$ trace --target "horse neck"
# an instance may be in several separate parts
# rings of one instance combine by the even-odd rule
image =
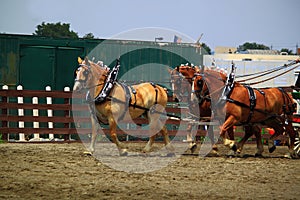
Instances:
[[[99,66],[93,65],[91,65],[91,72],[93,75],[93,77],[89,86],[90,88],[89,90],[91,94],[94,98],[98,96],[103,88],[106,80],[107,74],[107,72]],[[106,76],[103,76],[104,75]]]
[[[210,70],[206,71],[205,70],[204,77],[205,83],[208,89],[211,96],[218,99],[220,97],[222,90],[222,89],[225,85],[225,83],[226,79],[227,79],[225,75],[219,72],[214,71]]]

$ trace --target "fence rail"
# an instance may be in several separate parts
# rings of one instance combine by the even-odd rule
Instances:
[[[4,87],[0,92],[0,125],[1,123],[0,134],[2,134],[2,140],[9,141],[11,134],[19,141],[27,141],[29,136],[35,135],[29,140],[34,141],[40,141],[40,136],[46,138],[50,141],[55,141],[57,136],[66,142],[76,139],[78,140],[78,134],[86,135],[91,133],[90,122],[90,114],[88,110],[87,104],[83,103],[84,95],[72,94],[69,88],[65,88],[65,91],[50,91],[48,86],[48,91],[36,90],[9,90]],[[185,137],[187,133],[186,130],[178,130],[178,126],[183,123],[185,126],[189,123],[171,119],[167,119],[166,123],[168,130],[170,136],[180,136]],[[147,124],[147,120],[143,118],[138,118],[133,120],[135,124],[133,126],[125,121],[121,123],[127,124],[128,132],[133,135],[147,135],[148,131],[139,126],[135,125],[136,124]],[[168,106],[166,109],[166,113],[172,113],[179,116],[187,113],[188,109],[180,107],[169,98]],[[108,126],[104,126],[100,130],[107,134],[109,134]],[[202,130],[197,130],[198,136],[205,136],[206,132]],[[243,136],[243,132],[241,129],[234,134],[239,137]],[[122,135],[127,135],[123,130],[117,130],[117,134]],[[269,134],[264,134],[263,138],[269,138]],[[81,124],[80,128],[76,127],[76,123]],[[75,118],[73,113],[77,113]]]

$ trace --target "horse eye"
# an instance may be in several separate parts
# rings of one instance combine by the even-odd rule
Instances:
[[[85,70],[83,73],[84,76],[87,76],[89,73],[89,71]]]
[[[200,87],[202,84],[202,80],[198,80],[197,83]]]

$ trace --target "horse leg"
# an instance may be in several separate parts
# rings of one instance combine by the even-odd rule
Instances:
[[[221,129],[220,136],[222,137],[224,145],[227,146],[229,146],[229,148],[236,152],[237,150],[237,148],[234,140],[228,139],[226,137],[226,133],[228,129],[234,126],[234,123],[235,125],[237,121],[233,115],[230,115],[226,120],[222,126]]]
[[[174,155],[174,147],[171,145],[167,130],[165,126],[163,125],[159,119],[159,115],[153,114],[152,115],[148,114],[149,123],[150,127],[150,133],[151,135],[148,142],[142,151],[146,153],[150,151],[154,142],[156,136],[159,132],[162,133],[163,136],[166,149],[170,152],[168,155]]]
[[[207,126],[208,136],[211,142],[212,148],[212,149],[211,153],[216,154],[218,154],[218,148],[215,141],[214,137],[214,133],[213,128],[209,129],[209,126]]]
[[[191,124],[189,124],[187,128],[187,132],[188,132],[186,141],[183,142],[189,142],[189,148],[192,154],[193,152],[194,154],[194,150],[195,151],[197,147],[196,140],[196,135],[194,140],[193,141],[192,131],[193,125]]]
[[[238,142],[237,147],[237,153],[241,153],[241,152],[246,141],[254,134],[256,138],[257,144],[257,149],[256,156],[261,156],[263,151],[263,146],[261,140],[260,128],[258,126],[248,125],[244,127],[245,129],[245,134],[243,138]]]
[[[116,133],[117,128],[117,124],[115,120],[114,121],[114,117],[110,117],[108,121],[109,121],[110,133],[111,138],[113,142],[114,143],[115,143],[119,151],[120,156],[124,156],[128,155],[127,149],[123,147],[122,143],[119,141]]]
[[[257,147],[257,151],[255,155],[256,156],[262,156],[263,149],[263,145],[261,139],[260,128],[258,126],[248,125],[244,127],[245,129],[245,134],[243,138],[238,142],[237,147],[237,153],[241,153],[241,152],[246,141],[254,134],[256,138]]]
[[[254,126],[253,129],[254,129],[253,131],[256,138],[257,148],[257,150],[255,154],[255,157],[262,157],[262,154],[264,150],[262,141],[261,128],[260,130],[259,126]]]
[[[83,152],[86,154],[91,155],[94,153],[95,149],[95,145],[97,134],[97,124],[96,120],[94,116],[91,116],[92,132],[92,136],[90,145],[87,152]]]
[[[231,128],[228,128],[227,133],[230,140],[234,140],[234,132],[233,127],[229,127]],[[231,150],[227,153],[227,156],[233,156],[235,153],[235,151]]]
[[[173,146],[170,141],[170,138],[169,138],[166,126],[163,126],[163,127],[160,132],[160,134],[161,132],[163,136],[166,149],[169,151],[168,156],[173,156],[175,155],[174,151],[175,153],[175,148]],[[160,120],[159,123],[161,123]]]
[[[284,127],[286,128],[286,132],[288,133],[290,139],[289,143],[290,141],[289,148],[289,154],[291,155],[288,155],[292,158],[298,158],[298,156],[294,148],[295,143],[296,133],[295,129],[293,127],[291,122],[287,122],[289,123]]]
[[[284,131],[284,129],[280,121],[278,120],[268,120],[267,122],[266,120],[266,125],[269,127],[273,128],[275,132],[268,140],[268,148],[270,153],[274,152],[276,148],[276,145],[274,143],[274,138],[278,137],[281,133],[282,135]]]

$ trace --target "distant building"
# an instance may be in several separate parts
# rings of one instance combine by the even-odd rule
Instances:
[[[278,55],[281,53],[277,50],[269,50],[253,49],[249,49],[245,51],[242,53],[249,54],[253,54],[268,55]]]
[[[236,69],[236,75],[244,75],[251,74],[264,71],[278,67],[286,64],[290,62],[299,58],[299,56],[291,55],[280,55],[280,52],[275,50],[248,50],[244,52],[236,53],[228,53],[229,48],[234,51],[236,48],[223,47],[219,47],[215,49],[215,55],[204,55],[203,62],[204,66],[211,66],[213,62],[217,68],[223,68],[224,70],[229,72],[231,68],[231,63],[234,62]],[[300,70],[300,66],[288,72],[283,75],[273,78],[271,77],[278,75],[283,72],[289,69],[285,69],[262,76],[252,80],[247,81],[248,84],[271,78],[270,80],[257,84],[253,85],[253,87],[261,88],[262,87],[272,87],[289,86],[294,85],[295,81]],[[252,76],[257,76],[256,74]]]
[[[237,49],[236,47],[225,47],[219,46],[215,48],[215,53],[218,54],[223,54],[232,53],[236,53]]]

